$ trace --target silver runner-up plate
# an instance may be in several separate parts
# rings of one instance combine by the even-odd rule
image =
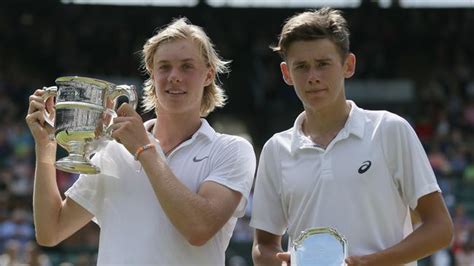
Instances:
[[[301,232],[297,239],[292,242],[292,246],[290,250],[291,256],[291,266],[338,266],[345,265],[345,259],[347,256],[347,240],[333,228],[325,227],[318,227],[316,228],[311,228]]]

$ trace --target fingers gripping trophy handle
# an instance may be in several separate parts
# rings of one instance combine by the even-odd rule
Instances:
[[[42,97],[45,103],[50,97],[54,97],[57,96],[57,88],[56,86],[52,86],[50,87],[43,87],[43,89],[45,92]],[[44,117],[45,121],[52,127],[54,127],[54,119],[50,118],[52,117],[51,113],[48,112],[47,108],[45,108]]]
[[[134,110],[137,108],[138,100],[138,96],[134,85],[117,85],[110,93],[108,97],[108,99],[114,102],[114,107],[115,108],[111,109],[110,108],[105,111],[111,118],[109,124],[105,125],[106,129],[106,136],[110,138],[112,133],[111,126],[113,122],[113,118],[117,117],[116,111],[118,107],[117,104],[117,98],[121,96],[124,96],[128,98],[128,103]]]
[[[124,96],[128,97],[129,105],[131,105],[133,109],[136,109],[137,107],[138,102],[138,98],[135,86],[131,85],[118,85],[112,93],[111,96],[114,100],[115,99],[120,96]]]
[[[58,89],[57,86],[53,86],[49,87],[43,87],[43,89],[45,92],[42,97],[46,105],[47,100],[52,97],[56,97],[58,92],[57,93]],[[55,114],[52,114],[48,112],[47,108],[45,108],[44,117],[45,121],[50,127],[54,128],[54,122]],[[54,140],[54,133],[52,133],[48,136],[50,140]]]

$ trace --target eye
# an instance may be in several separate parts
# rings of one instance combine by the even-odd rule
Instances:
[[[159,71],[166,71],[170,69],[170,66],[165,64],[161,65],[159,65],[158,68]]]
[[[324,67],[329,65],[329,63],[327,62],[319,62],[318,65],[318,67]]]
[[[294,69],[299,70],[303,70],[308,68],[309,67],[305,64],[299,64],[295,65]]]
[[[188,70],[193,68],[194,66],[192,64],[186,63],[187,64],[183,64],[182,67],[184,70]]]

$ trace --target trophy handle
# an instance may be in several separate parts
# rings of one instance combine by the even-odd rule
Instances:
[[[119,96],[125,96],[128,98],[129,104],[133,107],[131,108],[135,109],[137,108],[138,100],[138,96],[134,85],[117,85],[116,87],[111,90],[109,95],[108,96],[109,99],[115,102],[115,104],[116,106],[116,100]],[[117,106],[113,109],[116,110]]]
[[[105,129],[105,136],[107,139],[111,139],[112,137],[112,130],[111,126],[113,123],[113,119],[117,117],[117,114],[115,110],[108,108],[104,111],[104,116],[109,118],[104,121],[108,121],[108,123],[104,123],[103,125]]]
[[[104,115],[109,118],[105,120],[109,122],[104,125],[105,129],[105,136],[110,139],[112,134],[111,126],[113,122],[113,118],[117,117],[116,110],[118,108],[116,99],[121,96],[127,96],[129,103],[133,109],[137,109],[138,100],[138,96],[134,85],[117,85],[112,89],[107,97],[109,101],[113,102],[114,108],[108,108],[104,111]]]
[[[42,97],[45,103],[50,97],[56,97],[57,95],[57,86],[52,86],[50,87],[43,87],[43,90],[45,90],[45,92]],[[55,114],[49,113],[45,107],[44,117],[45,121],[45,122],[49,125],[54,128],[54,119],[55,118],[51,119],[52,115],[54,117]]]

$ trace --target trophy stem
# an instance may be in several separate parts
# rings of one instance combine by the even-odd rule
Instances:
[[[59,160],[55,164],[56,168],[63,171],[72,173],[81,174],[98,174],[100,171],[100,169],[92,164],[89,159],[84,155],[84,151],[85,143],[81,141],[70,141],[68,143],[69,151],[69,155]]]

